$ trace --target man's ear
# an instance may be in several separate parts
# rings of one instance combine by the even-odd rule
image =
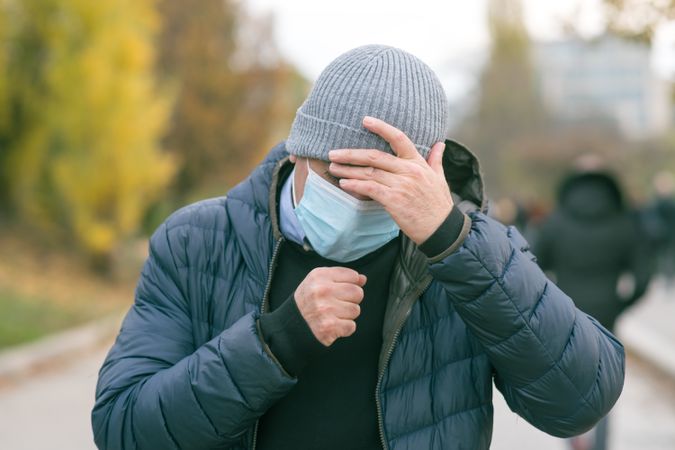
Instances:
[[[294,164],[295,164],[297,160],[297,156],[292,154],[289,157],[289,161]]]

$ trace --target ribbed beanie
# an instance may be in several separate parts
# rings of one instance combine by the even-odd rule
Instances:
[[[426,159],[431,146],[445,138],[448,125],[448,105],[445,93],[435,73],[424,63],[416,57],[400,49],[378,45],[368,45],[348,51],[329,64],[320,75],[307,98],[298,110],[285,146],[291,154],[328,161],[328,152],[333,149],[348,148],[375,148],[389,153],[393,153],[388,143],[362,126],[362,120],[367,115],[381,119],[403,131],[412,141],[421,155]]]

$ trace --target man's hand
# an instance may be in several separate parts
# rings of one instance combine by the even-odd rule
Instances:
[[[295,292],[294,297],[300,312],[316,338],[325,346],[331,346],[337,338],[351,336],[356,330],[355,320],[360,314],[360,303],[363,299],[364,293],[362,289],[366,282],[366,277],[351,269],[340,267],[321,267],[312,270],[300,284]]]
[[[427,161],[420,155],[412,142],[403,132],[379,119],[366,116],[363,121],[364,127],[380,136],[388,142],[397,156],[386,153],[376,149],[340,149],[329,152],[330,165],[329,170],[333,176],[340,178],[340,186],[346,191],[369,197],[383,205],[404,233],[419,245],[432,235],[449,214],[453,206],[453,201],[442,169],[442,157],[445,145],[440,141],[431,148]]]

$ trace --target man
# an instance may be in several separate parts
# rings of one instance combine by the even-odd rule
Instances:
[[[652,264],[646,250],[646,240],[627,205],[617,179],[610,173],[599,166],[586,168],[582,166],[566,176],[559,187],[557,208],[543,224],[533,247],[541,269],[554,273],[557,285],[574,298],[576,305],[583,311],[590,314],[609,330],[613,331],[617,318],[645,294],[652,274]],[[570,446],[576,450],[604,450],[608,448],[609,422],[605,416],[590,433],[571,439]],[[633,288],[628,292],[621,288],[620,280],[628,275],[633,281]]]
[[[415,57],[394,47],[364,46],[341,55],[325,69],[297,114],[287,141],[276,147],[253,173],[224,198],[203,201],[174,213],[152,236],[149,256],[138,285],[135,302],[100,372],[92,419],[96,443],[100,448],[341,449],[488,449],[491,440],[493,379],[513,410],[547,433],[566,437],[586,430],[611,409],[623,386],[623,346],[544,277],[520,235],[483,215],[483,188],[476,159],[462,145],[443,139],[447,126],[447,100],[435,73]]]

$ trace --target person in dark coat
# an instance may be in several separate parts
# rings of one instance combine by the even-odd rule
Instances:
[[[542,225],[533,247],[540,268],[553,273],[557,285],[573,299],[577,307],[592,316],[608,329],[613,330],[618,316],[642,297],[647,289],[652,270],[646,239],[640,231],[636,218],[628,208],[618,183],[612,175],[601,169],[571,173],[560,185],[557,207]],[[603,419],[591,437],[586,436],[573,440],[572,445],[575,449],[592,448],[596,450],[604,450],[607,446],[608,420]],[[591,448],[590,439],[595,443]]]
[[[596,170],[571,174],[561,184],[558,194],[558,206],[544,223],[533,246],[539,267],[555,276],[556,284],[573,299],[577,307],[595,318],[609,330],[613,330],[618,316],[643,296],[648,286],[653,266],[647,254],[647,242],[638,225],[635,217],[627,206],[618,183],[612,175],[603,171]],[[619,283],[623,275],[632,280],[632,289],[626,289]]]
[[[533,425],[555,436],[570,436],[589,429],[615,404],[624,383],[624,350],[620,342],[598,322],[575,307],[572,300],[545,277],[521,235],[486,216],[484,191],[478,163],[470,150],[446,137],[448,106],[442,86],[431,69],[414,56],[389,46],[363,46],[341,55],[324,70],[297,114],[288,139],[273,149],[253,173],[224,197],[201,201],[173,213],[151,237],[149,255],[136,289],[135,300],[99,373],[92,423],[96,445],[102,449],[340,449],[489,449],[492,431],[493,381],[512,409]]]

